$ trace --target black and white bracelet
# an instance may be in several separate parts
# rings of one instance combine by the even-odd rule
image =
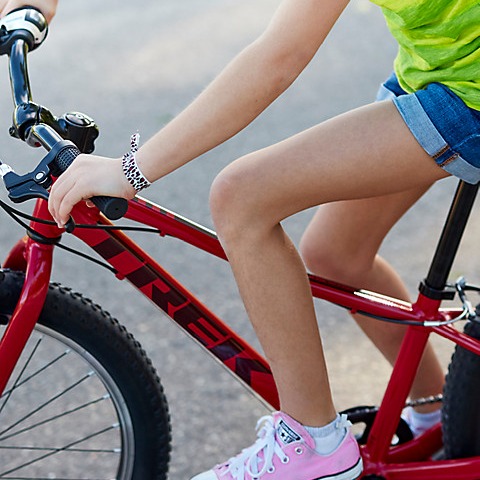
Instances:
[[[139,140],[139,134],[137,133],[131,136],[131,146],[130,151],[123,155],[122,164],[123,171],[126,177],[129,182],[133,187],[137,193],[146,188],[150,186],[151,184],[146,178],[143,174],[138,165],[136,161],[135,155],[138,150]]]

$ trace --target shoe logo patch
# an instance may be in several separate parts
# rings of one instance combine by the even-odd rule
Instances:
[[[301,441],[301,437],[293,430],[281,419],[277,428],[277,434],[284,444],[287,445],[297,441]]]

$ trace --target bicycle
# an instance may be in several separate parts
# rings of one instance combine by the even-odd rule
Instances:
[[[156,371],[136,340],[114,319],[85,297],[51,281],[52,255],[65,232],[52,221],[46,205],[50,184],[64,171],[80,152],[92,153],[99,130],[91,118],[78,112],[56,117],[47,109],[32,102],[27,66],[27,53],[41,45],[48,29],[41,13],[25,8],[2,19],[0,31],[0,54],[9,56],[10,77],[15,108],[10,134],[33,146],[45,147],[47,154],[32,171],[20,176],[4,163],[0,163],[0,173],[13,203],[36,199],[33,214],[28,216],[2,201],[0,206],[26,229],[27,235],[14,245],[0,268],[0,352],[1,478],[87,478],[84,473],[93,467],[97,479],[167,479],[171,437],[168,404]],[[473,380],[480,372],[480,311],[474,309],[465,292],[480,290],[462,279],[451,285],[447,280],[479,186],[460,182],[426,278],[421,283],[417,300],[412,304],[310,275],[312,294],[348,310],[409,327],[380,407],[355,407],[346,411],[353,423],[365,426],[358,436],[365,467],[362,478],[373,480],[479,479],[480,475],[480,417],[477,409],[480,391]],[[179,239],[218,258],[227,260],[214,232],[139,196],[129,202],[108,198],[93,199],[98,208],[88,208],[83,202],[75,207],[66,230],[87,245],[103,260],[99,262],[118,278],[125,279],[160,308],[196,342],[228,368],[242,382],[275,409],[279,404],[272,375],[265,359],[137,245],[122,230],[137,229]],[[443,400],[443,422],[415,439],[401,418],[421,354],[430,334],[436,334],[458,345],[450,365]],[[121,227],[110,222],[123,217],[138,223],[141,227]],[[461,307],[442,308],[442,302],[460,299]],[[458,321],[466,321],[463,334],[451,325]],[[419,402],[439,401],[436,397]]]

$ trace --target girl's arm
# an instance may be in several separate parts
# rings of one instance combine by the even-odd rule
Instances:
[[[137,154],[137,161],[148,180],[155,180],[159,178],[230,138],[248,125],[294,82],[315,54],[347,3],[347,0],[286,0],[281,5],[265,32],[253,43],[237,56],[197,99],[168,125],[143,146]]]
[[[230,138],[248,125],[293,83],[313,57],[347,4],[349,0],[284,0],[264,33],[236,57],[208,87],[181,113],[139,149],[136,155],[137,163],[147,179],[153,182]],[[95,195],[106,195],[130,198],[136,193],[123,175],[120,158],[115,160],[81,155],[53,186],[50,198],[50,211],[59,224],[63,225],[67,221],[70,210],[77,202]],[[96,173],[92,182],[92,172]]]

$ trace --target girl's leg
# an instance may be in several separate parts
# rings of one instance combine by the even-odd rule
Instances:
[[[331,203],[320,207],[308,227],[301,241],[300,248],[307,268],[315,274],[335,281],[367,289],[408,301],[409,292],[396,272],[377,252],[386,234],[401,216],[426,190],[421,188],[375,198]],[[359,325],[392,365],[395,361],[405,332],[404,327],[374,320],[363,315],[353,315]],[[427,346],[411,392],[412,399],[441,393],[444,380],[444,373],[431,345]],[[438,409],[438,405],[432,404],[416,408],[420,412],[428,412]]]
[[[282,409],[302,424],[322,426],[331,421],[335,415],[310,290],[302,260],[280,226],[282,219],[306,208],[335,201],[373,197],[424,187],[446,175],[416,142],[392,103],[383,102],[359,109],[331,120],[278,144],[238,160],[225,169],[212,185],[211,206],[216,227],[229,259],[248,313],[269,361],[278,387]]]

